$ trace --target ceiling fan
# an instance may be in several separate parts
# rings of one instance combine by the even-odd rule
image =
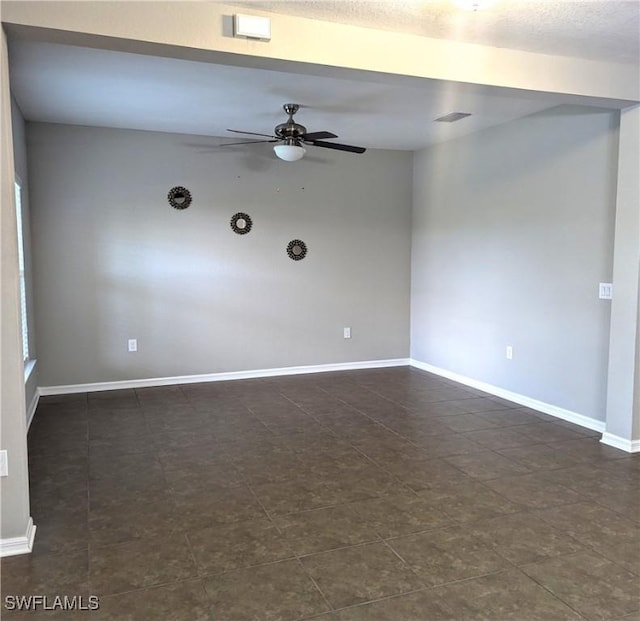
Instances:
[[[274,151],[277,157],[286,161],[298,161],[305,155],[306,151],[302,144],[356,153],[364,153],[366,149],[361,147],[325,141],[338,136],[328,131],[308,132],[306,127],[294,121],[293,115],[299,110],[299,104],[288,103],[283,105],[284,110],[289,117],[287,121],[276,126],[274,130],[274,135],[270,135],[247,131],[226,129],[231,132],[269,138],[269,140],[258,140],[229,143],[221,146],[261,143],[279,143],[274,146]]]

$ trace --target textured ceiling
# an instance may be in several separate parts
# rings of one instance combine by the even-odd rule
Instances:
[[[233,2],[236,6],[251,7],[267,11],[384,30],[389,30],[435,38],[454,40],[539,53],[624,63],[638,63],[640,58],[640,1],[636,0],[490,0],[487,8],[476,11],[460,10],[452,0],[246,0]]]

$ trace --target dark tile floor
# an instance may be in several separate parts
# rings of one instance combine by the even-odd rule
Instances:
[[[100,596],[99,611],[30,614],[2,611],[7,619],[35,619],[284,621],[300,619],[390,621],[527,621],[640,619],[640,458],[602,445],[593,432],[420,371],[400,368],[155,388],[42,398],[29,435],[32,513],[38,527],[34,553],[2,560],[2,593]]]

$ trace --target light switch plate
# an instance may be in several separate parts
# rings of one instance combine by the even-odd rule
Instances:
[[[128,342],[128,351],[131,352],[137,352],[137,339],[129,339]]]
[[[0,450],[0,477],[4,477],[8,476],[8,457],[7,450]]]
[[[349,327],[345,327],[343,331],[343,335],[345,339],[350,339],[351,337],[351,328]]]
[[[613,288],[612,283],[599,283],[599,299],[612,299]]]

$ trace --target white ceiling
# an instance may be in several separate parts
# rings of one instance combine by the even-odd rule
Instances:
[[[195,134],[237,140],[242,138],[224,131],[228,128],[271,134],[275,125],[285,120],[282,103],[291,102],[303,104],[295,119],[312,131],[329,130],[339,135],[339,142],[373,148],[414,150],[530,114],[562,103],[563,98],[422,80],[419,86],[402,86],[324,76],[314,76],[107,51],[17,39],[10,40],[11,87],[26,120]],[[603,30],[596,17],[608,6],[612,9],[606,20],[608,35],[594,44],[618,58],[627,55],[634,45],[617,45],[628,38],[629,4],[633,4],[637,12],[639,3],[593,0],[576,4],[582,28],[564,40],[563,36],[575,21],[572,12],[559,9],[568,2],[540,3],[548,6],[538,24],[525,24],[523,16],[533,2],[512,0],[513,5],[522,5],[517,29],[509,35],[523,50],[535,44],[535,32],[545,31],[544,39],[554,51],[582,48],[585,35]],[[472,20],[482,13],[459,12],[442,2],[313,0],[304,2],[260,2],[260,8],[372,26],[414,31],[417,18],[430,5],[436,12],[419,27],[430,36],[445,32],[447,21],[461,15]],[[454,124],[434,123],[435,118],[453,111],[469,112],[473,115]],[[514,13],[504,7],[500,9],[505,25]],[[469,32],[488,34],[486,19],[483,27]],[[560,22],[548,25],[549,15],[558,17]],[[389,12],[392,6],[402,6],[402,12]],[[621,33],[617,41],[613,34],[618,25]],[[226,140],[212,139],[210,144],[220,144]],[[572,47],[571,40],[583,41]],[[592,14],[583,5],[592,5]]]
[[[225,132],[227,128],[271,134],[276,124],[287,120],[281,104],[288,102],[302,103],[296,119],[311,131],[329,130],[338,135],[341,142],[373,148],[413,150],[526,115],[553,105],[552,100],[509,96],[429,81],[419,88],[278,72],[43,43],[17,42],[11,46],[11,72],[14,95],[27,120],[172,132],[213,136],[228,136],[231,142],[243,137]],[[434,123],[433,119],[452,111],[472,112],[472,116],[455,123]]]

